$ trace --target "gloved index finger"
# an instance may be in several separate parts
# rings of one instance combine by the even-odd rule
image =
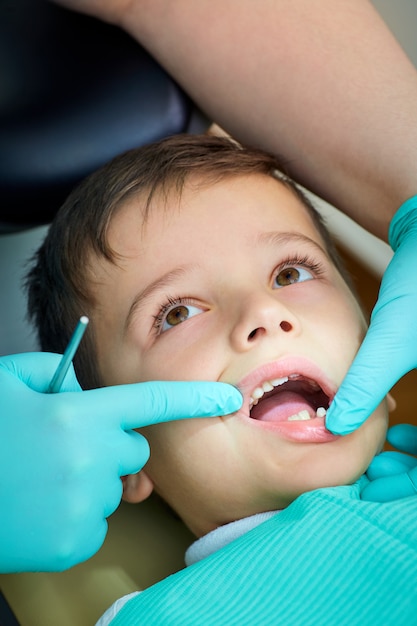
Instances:
[[[415,266],[417,258],[417,212],[414,198],[411,205],[412,213],[405,217],[400,209],[394,217],[390,227],[390,237],[395,253],[384,273],[377,302],[372,312],[370,326],[358,353],[327,414],[326,424],[329,430],[337,434],[347,434],[360,426],[402,376],[417,366],[417,326],[415,322],[415,313],[417,305],[417,292],[416,281],[410,280],[408,268]]]
[[[347,374],[335,396],[327,412],[326,421],[326,428],[335,434],[344,435],[348,434],[360,427],[382,401],[400,376],[394,367],[396,345],[395,341],[385,347],[384,354],[381,354],[380,337],[378,331],[378,327],[375,323],[369,330]]]
[[[236,411],[241,407],[243,399],[239,391],[230,384],[200,381],[196,382],[153,381],[148,382],[110,387],[83,392],[77,402],[84,402],[83,413],[87,405],[103,419],[107,417],[116,421],[126,430],[179,419],[225,415]]]

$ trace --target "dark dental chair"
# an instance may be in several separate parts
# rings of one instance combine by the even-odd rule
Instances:
[[[37,349],[36,341],[25,319],[25,301],[20,286],[25,263],[42,239],[53,216],[71,189],[84,177],[117,154],[131,148],[180,132],[203,132],[209,125],[178,86],[139,45],[121,30],[88,17],[76,14],[42,0],[2,0],[0,4],[0,280],[1,299],[0,320],[0,355]],[[0,575],[0,624],[30,626],[54,624],[81,626],[93,623],[114,599],[130,591],[151,584],[182,566],[184,550],[189,541],[188,532],[156,504],[150,503],[139,509],[121,507],[111,520],[109,535],[101,552],[88,562],[62,574],[40,574]],[[172,549],[172,523],[176,534],[175,545]],[[155,554],[161,554],[161,564],[155,560]]]

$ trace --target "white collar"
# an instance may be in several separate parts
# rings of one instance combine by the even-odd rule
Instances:
[[[259,513],[252,516],[235,521],[219,527],[192,543],[187,550],[185,554],[185,564],[188,566],[197,562],[217,551],[278,513],[280,511],[268,511],[270,512]]]

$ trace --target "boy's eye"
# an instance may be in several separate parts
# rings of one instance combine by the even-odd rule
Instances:
[[[164,315],[160,325],[160,333],[164,332],[178,325],[192,317],[199,314],[203,312],[202,309],[194,306],[182,304],[180,304],[171,307]]]
[[[287,267],[283,269],[279,272],[275,278],[275,286],[279,288],[283,287],[297,283],[307,281],[313,279],[314,277],[312,273],[306,269],[298,266],[299,267]]]

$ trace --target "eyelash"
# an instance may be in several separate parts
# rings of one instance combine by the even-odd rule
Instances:
[[[279,264],[274,271],[274,276],[277,276],[280,272],[286,268],[296,266],[304,267],[314,273],[316,277],[320,276],[324,271],[324,267],[322,263],[314,260],[307,255],[300,257],[292,257],[288,258]],[[164,321],[165,316],[171,308],[183,305],[192,305],[192,301],[188,298],[178,297],[167,297],[166,302],[161,307],[157,315],[153,316],[154,320],[153,327],[154,332],[158,335]]]
[[[276,276],[284,269],[289,267],[300,266],[305,268],[311,271],[317,277],[323,274],[325,270],[324,265],[320,261],[316,261],[307,255],[300,257],[298,256],[294,257],[290,257],[286,259],[277,266],[274,271],[274,276]]]

